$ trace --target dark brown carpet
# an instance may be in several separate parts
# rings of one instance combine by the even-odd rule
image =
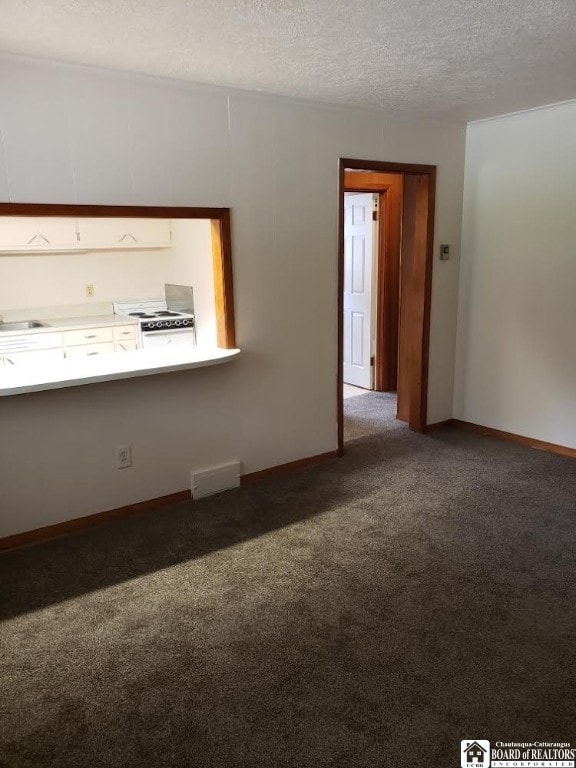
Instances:
[[[185,503],[3,556],[0,563],[3,620],[1,631],[0,765],[4,768],[307,768],[336,767],[449,768],[460,766],[460,739],[576,741],[576,562],[576,464],[571,460],[447,429],[425,438],[395,423],[388,433],[368,434],[349,443],[345,458],[277,480],[191,504]],[[376,395],[362,395],[349,411],[372,411],[373,420],[381,407]]]
[[[396,419],[397,401],[396,393],[372,392],[368,394],[358,395],[345,399],[344,404],[345,417],[344,422],[344,442],[349,442],[356,439],[385,432],[389,437],[395,432],[407,431],[405,423]]]

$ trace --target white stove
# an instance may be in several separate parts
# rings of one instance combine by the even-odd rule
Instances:
[[[164,299],[126,302],[113,302],[114,314],[133,318],[139,321],[142,338],[142,346],[146,348],[179,344],[196,344],[194,314],[169,309]]]

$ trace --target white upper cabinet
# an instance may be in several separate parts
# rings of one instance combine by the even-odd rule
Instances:
[[[148,248],[169,247],[171,243],[170,221],[166,219],[119,218],[78,218],[79,246],[86,249],[97,249]]]
[[[56,251],[78,249],[76,219],[72,217],[40,217],[18,216],[0,216],[0,251],[11,252]]]
[[[170,221],[166,219],[122,218],[31,217],[27,216],[0,216],[0,253],[103,250],[150,248],[166,248],[171,246],[171,234]]]

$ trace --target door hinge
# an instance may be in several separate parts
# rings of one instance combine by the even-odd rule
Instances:
[[[375,363],[375,357],[373,356],[371,356],[370,361],[370,366],[373,367],[374,367]]]
[[[372,220],[374,221],[378,221],[378,211],[376,210],[375,209],[372,213]]]

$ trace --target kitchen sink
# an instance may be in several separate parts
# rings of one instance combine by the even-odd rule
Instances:
[[[46,324],[38,321],[33,320],[31,321],[9,322],[0,322],[0,332],[16,331],[40,328],[42,327],[46,327]]]

